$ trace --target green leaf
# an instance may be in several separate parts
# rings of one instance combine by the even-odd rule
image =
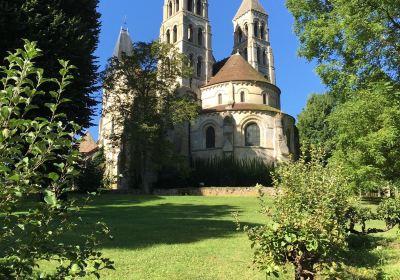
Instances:
[[[58,205],[57,204],[57,199],[55,193],[51,191],[47,190],[46,189],[44,201],[49,205],[54,206]]]
[[[57,173],[53,172],[52,172],[48,175],[48,179],[49,178],[54,182],[58,180],[59,179],[59,175]]]

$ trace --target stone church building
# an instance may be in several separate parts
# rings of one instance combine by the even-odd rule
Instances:
[[[295,119],[281,111],[281,91],[276,83],[274,60],[269,35],[268,14],[258,0],[244,0],[233,19],[233,51],[229,58],[217,62],[213,56],[212,43],[212,31],[208,15],[208,0],[165,0],[163,11],[163,20],[160,30],[160,38],[162,42],[174,44],[181,52],[187,55],[194,71],[193,78],[183,78],[179,80],[181,93],[196,94],[201,101],[202,111],[197,120],[189,124],[176,129],[172,134],[171,139],[177,152],[189,159],[231,156],[240,159],[260,158],[267,163],[272,164],[288,159],[291,153],[296,155],[298,142],[295,125]],[[112,113],[103,114],[101,121],[99,145],[103,147],[108,164],[108,175],[119,176],[118,166],[119,148],[112,146],[107,138],[111,130],[114,130]],[[113,55],[119,57],[122,52],[128,54],[132,52],[132,41],[128,31],[122,28]],[[103,107],[111,106],[113,100],[110,94],[103,101]]]

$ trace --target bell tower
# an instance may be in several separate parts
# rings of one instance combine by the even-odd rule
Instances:
[[[163,21],[160,30],[160,40],[165,43],[170,43],[175,45],[182,53],[187,55],[193,70],[192,78],[180,79],[181,86],[194,92],[200,97],[200,92],[199,87],[205,85],[212,76],[212,69],[214,61],[212,53],[212,46],[211,37],[212,39],[211,27],[208,18],[208,0],[164,0],[163,17]]]
[[[273,54],[270,43],[268,23],[268,14],[258,0],[243,0],[243,1],[238,11],[233,20],[234,28],[234,46],[233,53],[239,52],[254,68],[265,76],[272,84],[276,85],[275,68]]]

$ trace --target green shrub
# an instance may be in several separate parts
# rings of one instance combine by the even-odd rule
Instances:
[[[87,193],[96,192],[105,187],[106,183],[105,183],[103,178],[104,174],[104,167],[105,161],[103,151],[99,151],[90,157],[82,160],[81,165],[81,171],[75,182],[78,193],[79,192]]]
[[[68,73],[72,67],[65,61],[61,61],[60,79],[44,79],[44,70],[35,67],[34,60],[40,53],[35,44],[26,41],[24,48],[7,57],[8,67],[0,66],[0,124],[1,128],[0,139],[0,279],[74,279],[91,275],[98,276],[98,272],[103,269],[112,268],[112,262],[93,248],[99,243],[98,234],[109,232],[103,223],[94,223],[97,231],[74,239],[66,238],[74,234],[76,227],[85,225],[79,217],[79,204],[74,200],[60,198],[72,190],[74,176],[78,175],[77,163],[81,160],[75,135],[79,128],[74,122],[65,121],[65,115],[58,112],[59,106],[69,101],[61,97],[73,78]],[[33,119],[27,117],[29,111],[36,108],[48,113],[48,118],[37,117]],[[46,100],[54,100],[39,108],[32,105],[34,100],[41,96],[46,96]],[[54,270],[47,272],[39,265],[46,261],[55,264]],[[43,84],[52,84],[57,90],[46,92],[41,90]],[[31,197],[39,195],[44,199],[33,201]],[[63,243],[59,240],[71,240]]]

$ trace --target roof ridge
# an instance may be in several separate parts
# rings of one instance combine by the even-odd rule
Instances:
[[[249,11],[253,10],[267,15],[267,13],[266,11],[259,1],[260,0],[243,0],[242,4],[241,5],[234,18],[235,19],[239,18],[240,17]]]

